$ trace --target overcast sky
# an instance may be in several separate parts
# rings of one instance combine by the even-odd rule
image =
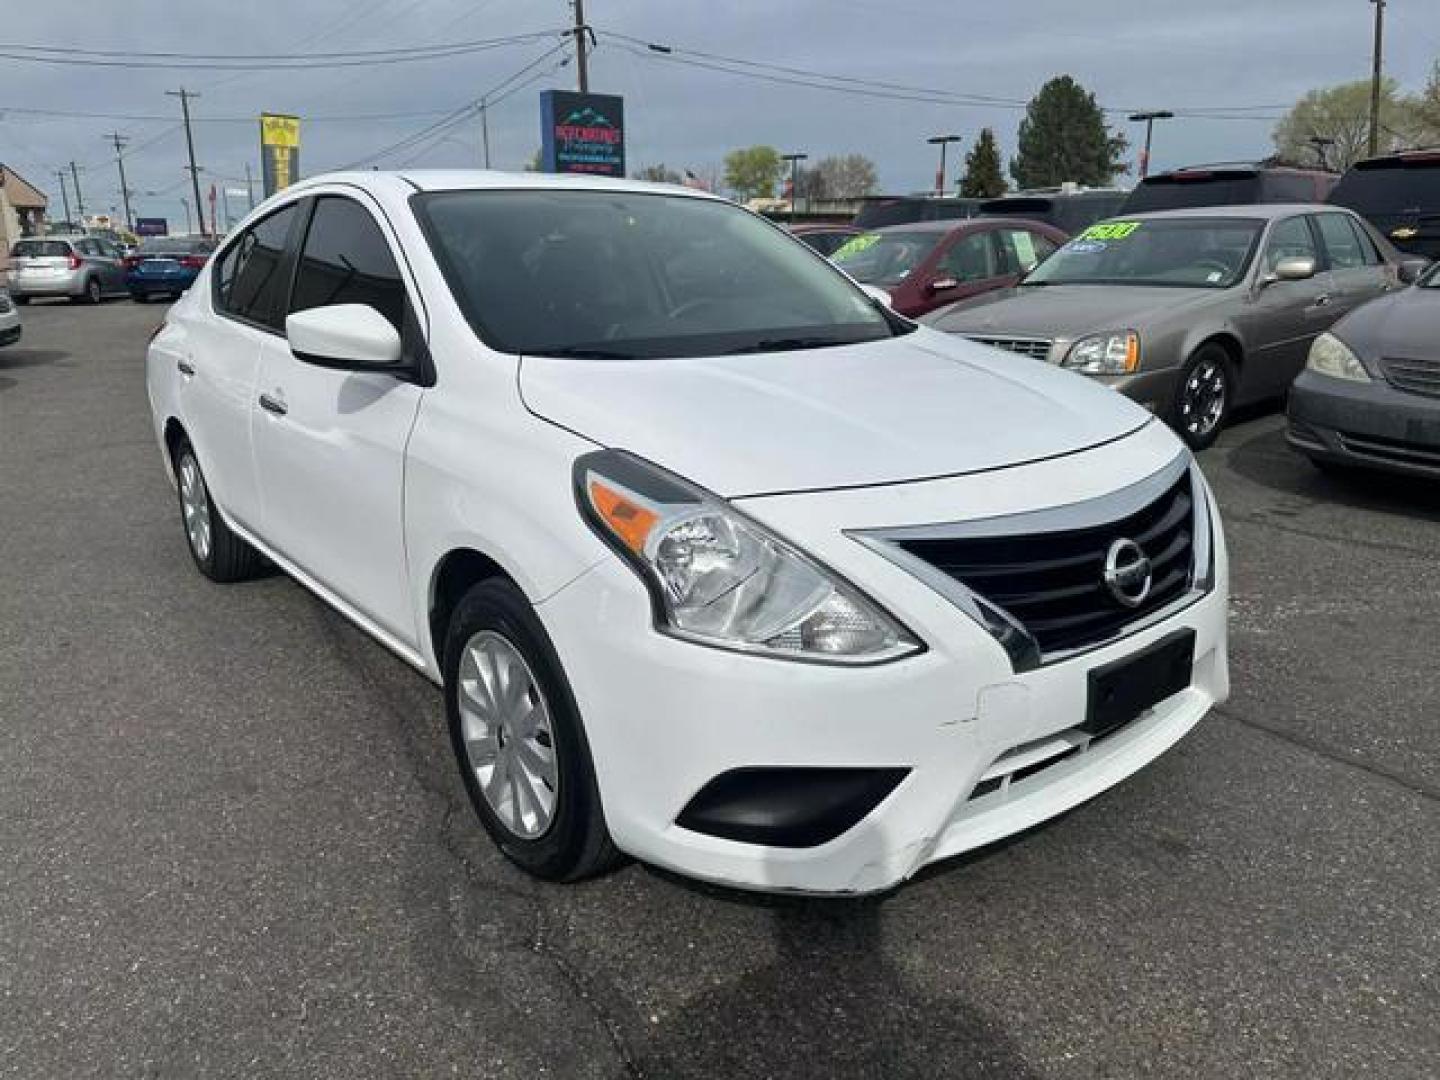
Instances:
[[[1264,156],[1279,108],[1313,87],[1368,75],[1373,5],[1361,0],[943,0],[585,0],[593,27],[693,50],[868,79],[1015,100],[1026,100],[1052,75],[1069,72],[1110,108],[1251,109],[1260,119],[1185,118],[1157,127],[1153,167]],[[55,169],[76,160],[88,210],[119,206],[119,179],[103,136],[117,129],[132,140],[127,166],[136,212],[184,221],[180,197],[187,194],[178,101],[164,92],[183,84],[203,94],[194,105],[196,151],[207,178],[234,188],[249,161],[258,174],[258,125],[248,117],[266,110],[305,116],[300,166],[307,175],[372,155],[483,94],[553,46],[533,41],[479,53],[386,66],[258,73],[54,66],[0,58],[0,159],[46,190],[60,213]],[[1013,154],[1019,108],[892,101],[746,79],[628,51],[603,35],[591,61],[591,89],[625,95],[630,167],[661,162],[675,168],[715,169],[728,149],[762,142],[812,156],[860,152],[876,161],[884,191],[912,191],[933,183],[935,154],[924,138],[941,132],[971,137],[983,125],[996,127],[1006,156]],[[12,44],[217,54],[371,50],[561,29],[570,18],[567,0],[123,0],[69,0],[63,3],[8,3],[2,37]],[[1386,69],[1408,89],[1419,89],[1440,49],[1440,0],[1389,0]],[[573,62],[490,109],[491,158],[496,167],[519,168],[539,146],[538,91],[546,85],[574,88]],[[380,161],[381,166],[474,166],[480,159],[479,121],[469,120]],[[126,119],[37,116],[24,109],[127,115]],[[411,114],[382,120],[325,119],[392,113]]]

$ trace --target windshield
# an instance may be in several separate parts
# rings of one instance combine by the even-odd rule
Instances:
[[[71,251],[69,244],[64,241],[50,240],[22,240],[15,243],[11,250],[12,256],[17,258],[40,257],[66,257],[70,255]]]
[[[832,257],[837,264],[859,282],[876,285],[894,285],[899,283],[931,254],[945,234],[935,230],[911,230],[913,231],[872,232],[853,238],[837,250]]]
[[[1263,222],[1243,219],[1178,218],[1103,222],[1086,230],[1041,264],[1021,284],[1027,286],[1090,284],[1226,289],[1243,278],[1250,264]]]
[[[816,254],[755,215],[730,203],[708,198],[583,190],[495,190],[428,193],[413,197],[419,219],[455,297],[475,331],[489,346],[507,353],[611,358],[699,356],[830,346],[885,338],[910,328],[890,318]]]

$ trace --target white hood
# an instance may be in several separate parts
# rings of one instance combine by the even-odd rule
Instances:
[[[896,483],[989,470],[1076,452],[1123,436],[1149,423],[1150,415],[1121,395],[1072,373],[924,328],[903,337],[849,346],[714,358],[613,360],[525,357],[520,368],[520,389],[529,410],[605,446],[632,451],[724,497],[736,497]]]

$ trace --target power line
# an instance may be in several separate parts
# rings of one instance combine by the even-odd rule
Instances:
[[[70,46],[54,46],[8,43],[0,43],[0,50],[57,53],[67,56],[116,58],[133,60],[174,59],[189,61],[206,61],[237,62],[244,61],[309,62],[319,59],[348,59],[371,58],[389,55],[415,55],[439,50],[485,48],[549,37],[570,31],[546,30],[494,38],[382,49],[307,53],[190,53],[129,50],[81,49]]]

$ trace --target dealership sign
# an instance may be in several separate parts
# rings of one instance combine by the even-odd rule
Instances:
[[[134,222],[134,231],[137,236],[163,236],[168,235],[168,222],[166,218],[142,217],[137,217]]]
[[[266,198],[294,183],[300,178],[298,160],[300,137],[300,121],[298,117],[279,114],[262,114],[260,118],[262,157],[263,189]]]
[[[625,177],[623,99],[619,96],[548,90],[541,93],[542,135],[542,167],[545,172],[578,173],[616,177]]]

